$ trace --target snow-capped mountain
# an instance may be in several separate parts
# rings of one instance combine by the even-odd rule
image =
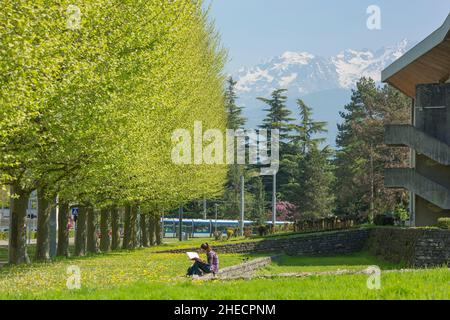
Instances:
[[[265,115],[262,111],[264,107],[255,99],[260,96],[268,97],[274,89],[283,88],[288,89],[289,106],[295,113],[295,99],[302,98],[314,109],[316,119],[329,121],[329,142],[333,145],[336,125],[339,119],[338,113],[349,100],[351,90],[359,79],[364,76],[373,78],[378,83],[381,79],[381,71],[411,48],[413,44],[407,40],[403,40],[396,45],[384,47],[376,51],[347,49],[331,57],[321,57],[308,52],[292,52],[288,51],[253,67],[244,67],[237,71],[233,76],[237,83],[237,89],[241,105],[245,106],[245,115],[249,118],[248,127],[256,127]]]

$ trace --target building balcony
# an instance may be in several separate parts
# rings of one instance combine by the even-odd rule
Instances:
[[[405,188],[426,200],[443,209],[450,209],[450,189],[447,188],[429,179],[418,173],[413,169],[387,169],[385,172],[385,186],[389,188]]]
[[[387,145],[398,146],[405,146],[409,147],[441,164],[446,166],[450,165],[450,146],[443,142],[419,130],[411,125],[390,125],[385,127],[385,142]]]

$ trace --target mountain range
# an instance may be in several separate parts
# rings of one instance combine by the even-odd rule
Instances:
[[[334,146],[337,129],[337,124],[340,120],[339,113],[350,100],[351,92],[358,80],[363,76],[372,78],[379,84],[381,80],[381,71],[400,57],[415,44],[405,39],[396,44],[384,47],[375,51],[367,49],[360,50],[350,49],[344,50],[331,57],[323,57],[307,52],[297,52],[287,51],[260,64],[249,67],[242,67],[232,75],[237,82],[236,88],[239,98],[239,104],[244,107],[244,114],[248,120],[247,127],[256,128],[261,122],[265,115],[263,110],[267,107],[255,98],[260,97],[269,97],[274,89],[283,88],[288,90],[288,106],[293,112],[295,118],[298,113],[295,103],[296,99],[301,98],[313,109],[315,119],[328,122],[328,129],[327,140],[328,144]]]

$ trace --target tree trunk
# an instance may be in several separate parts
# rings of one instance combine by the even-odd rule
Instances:
[[[94,209],[95,208],[90,207],[87,211],[87,252],[92,253],[97,253],[97,243],[96,224],[96,213]]]
[[[124,222],[124,233],[123,244],[122,248],[125,250],[131,249],[132,243],[132,238],[131,240],[132,234],[132,222],[131,211],[131,207],[130,205],[126,205],[125,209]]]
[[[81,205],[78,209],[78,215],[76,223],[76,229],[75,250],[75,255],[78,256],[84,256],[86,252],[86,221],[87,215],[86,208],[82,206]]]
[[[57,256],[61,256],[68,257],[70,256],[69,249],[69,220],[70,214],[69,207],[68,203],[63,201],[60,198],[58,206],[59,210],[58,215],[58,235],[57,252]]]
[[[162,244],[161,229],[161,223],[159,214],[155,216],[155,239],[156,245],[160,245]]]
[[[147,219],[146,215],[142,214],[140,216],[140,220],[141,238],[141,245],[144,247],[148,247],[149,245],[148,236]]]
[[[148,235],[150,247],[155,245],[155,220],[153,215],[149,215],[148,218]]]
[[[112,238],[111,249],[114,250],[118,250],[120,247],[120,216],[117,207],[113,207],[111,211],[111,218],[112,234]]]
[[[100,225],[100,231],[101,235],[100,242],[100,249],[102,252],[106,252],[110,251],[110,246],[109,225],[109,217],[110,211],[107,209],[103,209],[101,210]]]
[[[16,195],[10,199],[10,216],[9,239],[9,264],[16,264],[29,263],[30,261],[27,253],[26,242],[26,217],[28,204],[29,194],[28,192],[22,189],[18,183],[11,184],[11,195]]]
[[[35,258],[38,261],[45,262],[50,260],[49,249],[49,226],[51,209],[51,205],[47,198],[44,188],[38,188],[37,193],[38,208],[37,233],[36,249]]]
[[[138,241],[137,236],[138,236],[137,232],[138,208],[137,206],[132,206],[131,211],[131,225],[132,229],[131,230],[131,241],[132,247],[133,249],[138,247]]]

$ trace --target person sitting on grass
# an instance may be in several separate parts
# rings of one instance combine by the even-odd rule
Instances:
[[[199,258],[195,258],[192,260],[196,262],[188,269],[187,276],[201,276],[204,274],[208,274],[213,273],[213,276],[217,274],[219,270],[219,260],[218,255],[214,252],[212,248],[208,243],[201,244],[201,250],[206,251],[207,258],[207,262],[205,262]]]

